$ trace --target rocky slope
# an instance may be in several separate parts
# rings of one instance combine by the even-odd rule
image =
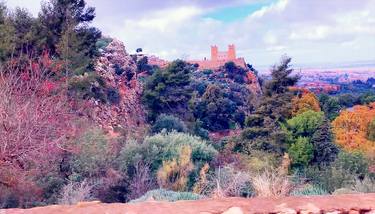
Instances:
[[[145,114],[140,97],[142,93],[142,85],[136,80],[136,67],[135,63],[125,49],[125,45],[118,40],[114,39],[101,51],[101,56],[97,59],[95,70],[105,81],[107,86],[118,89],[119,95],[119,103],[115,104],[103,104],[94,100],[90,101],[93,109],[91,117],[94,121],[111,134],[116,136],[121,133],[131,137],[136,137],[142,133],[145,126]]]
[[[338,213],[353,214],[357,213],[370,214],[375,213],[375,194],[359,194],[357,195],[318,196],[304,197],[270,198],[254,198],[250,199],[240,198],[211,199],[195,201],[180,201],[171,203],[165,202],[149,202],[130,204],[105,204],[98,202],[86,202],[71,206],[53,206],[41,207],[23,210],[21,209],[0,210],[0,214],[37,214],[41,213],[46,214],[68,213],[75,214],[82,213],[97,214],[101,213],[112,214],[194,214],[233,214],[256,213],[287,213],[294,214],[321,213],[340,214]]]

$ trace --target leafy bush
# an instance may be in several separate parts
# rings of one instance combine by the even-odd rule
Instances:
[[[102,50],[106,48],[112,41],[114,39],[108,38],[103,37],[99,39],[98,40],[96,43],[96,47],[98,50]]]
[[[160,167],[164,161],[169,161],[175,159],[177,160],[183,147],[187,146],[191,148],[191,159],[194,165],[197,167],[203,163],[211,161],[216,156],[217,152],[214,148],[205,141],[198,137],[189,134],[172,131],[168,133],[164,132],[148,137],[140,144],[136,142],[128,142],[123,148],[120,153],[119,162],[123,171],[127,171],[137,162],[141,160],[150,164],[151,171],[155,173]]]
[[[94,177],[99,178],[107,168],[108,164],[111,162],[114,157],[111,156],[110,146],[108,142],[106,137],[103,132],[97,129],[92,129],[83,134],[80,138],[75,141],[74,144],[78,152],[74,153],[71,158],[70,165],[72,173],[70,177],[73,182],[83,181],[84,179]]]
[[[174,190],[175,191],[183,191],[187,189],[188,177],[194,167],[193,163],[191,161],[191,148],[185,145],[181,150],[178,159],[174,159],[169,161],[164,161],[160,169],[158,170],[157,175],[158,183],[160,187]]]
[[[91,74],[87,74],[80,76],[75,76],[70,79],[68,83],[68,90],[70,95],[73,96],[77,97],[81,99],[87,99],[94,98],[99,100],[103,102],[107,102],[106,92],[105,94],[106,86],[104,81],[102,78],[95,74],[89,73]]]
[[[362,154],[358,153],[348,153],[340,152],[336,160],[330,165],[324,168],[320,169],[316,167],[306,168],[306,178],[312,182],[313,184],[321,186],[324,189],[331,193],[338,189],[343,188],[352,187],[356,183],[357,179],[363,180],[367,176],[371,175],[368,170],[368,163],[366,159]]]
[[[162,131],[164,128],[167,132],[171,132],[173,130],[174,130],[178,132],[186,132],[187,130],[186,126],[183,121],[172,115],[162,114],[158,116],[154,124],[151,129],[153,133],[157,133]]]
[[[322,112],[317,112],[310,110],[298,115],[287,121],[288,130],[290,130],[294,136],[296,136],[311,137],[319,126],[320,125],[321,125],[324,119],[324,113]]]
[[[325,190],[322,188],[318,186],[312,185],[308,185],[301,189],[297,189],[293,191],[290,195],[295,196],[302,196],[319,195],[328,195],[329,193]]]
[[[293,143],[288,150],[288,154],[289,154],[292,160],[293,165],[299,167],[305,167],[309,164],[313,157],[313,144],[309,143],[308,139],[303,137],[299,137],[296,141],[296,143]]]
[[[143,196],[137,199],[131,201],[128,203],[137,203],[146,201],[152,199],[152,200],[173,202],[181,200],[196,200],[203,199],[204,197],[194,193],[188,192],[176,192],[162,189],[158,189],[156,190],[152,190],[148,192]]]

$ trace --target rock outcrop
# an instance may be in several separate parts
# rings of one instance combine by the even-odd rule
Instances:
[[[132,137],[136,137],[142,133],[145,126],[145,113],[141,102],[142,86],[138,81],[136,77],[136,65],[130,55],[126,52],[124,44],[118,40],[114,39],[102,50],[101,54],[96,63],[95,72],[104,79],[106,85],[117,90],[119,97],[119,102],[115,104],[104,104],[94,100],[91,100],[93,110],[90,117],[105,130],[115,136],[122,134]]]

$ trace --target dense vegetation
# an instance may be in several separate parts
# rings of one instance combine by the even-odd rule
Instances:
[[[242,197],[294,195],[335,194],[355,192],[375,192],[374,156],[375,152],[375,95],[369,90],[356,94],[326,95],[316,95],[310,91],[294,89],[300,77],[292,75],[291,58],[283,56],[279,64],[273,67],[270,79],[262,82],[262,93],[256,93],[248,87],[250,83],[246,76],[252,69],[239,67],[230,61],[219,69],[201,71],[198,67],[181,60],[172,61],[166,68],[159,68],[148,64],[147,58],[136,59],[137,74],[146,73],[137,80],[143,84],[142,102],[147,114],[147,122],[144,134],[138,138],[119,133],[109,133],[81,113],[89,110],[81,103],[88,99],[94,99],[97,105],[104,104],[117,107],[120,97],[117,87],[109,87],[103,77],[95,72],[94,64],[102,49],[112,42],[107,38],[102,38],[99,30],[90,26],[90,22],[95,18],[94,8],[87,7],[84,0],[51,0],[44,3],[38,17],[33,17],[24,9],[8,10],[4,4],[0,6],[0,208],[29,207],[51,204],[71,204],[79,201],[96,199],[106,202],[140,202],[152,197],[156,200],[194,200],[207,197],[221,197],[238,196]],[[123,68],[115,67],[115,75],[127,75]]]

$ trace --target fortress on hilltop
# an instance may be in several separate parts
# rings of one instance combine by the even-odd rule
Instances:
[[[211,46],[211,59],[207,59],[205,58],[202,60],[190,60],[189,63],[196,64],[200,65],[199,66],[199,70],[212,69],[216,69],[222,66],[226,63],[231,61],[235,63],[236,65],[241,67],[246,68],[246,64],[244,58],[237,58],[236,55],[236,48],[234,44],[230,44],[232,45],[228,45],[228,47],[227,51],[219,51],[219,48],[215,45]]]

